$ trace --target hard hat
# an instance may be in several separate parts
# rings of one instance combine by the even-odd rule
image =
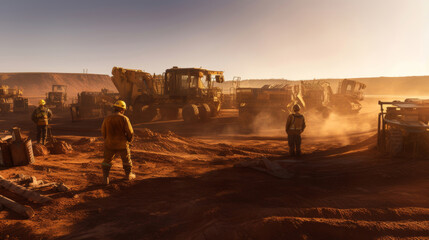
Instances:
[[[121,109],[126,109],[126,103],[124,101],[121,100],[117,101],[114,105],[114,107],[123,108]]]
[[[46,105],[45,99],[44,101],[43,99],[39,101],[39,105],[42,106]]]
[[[295,112],[300,111],[300,106],[297,104],[296,103],[293,107],[293,109]]]

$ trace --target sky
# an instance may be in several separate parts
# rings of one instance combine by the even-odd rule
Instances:
[[[281,78],[294,80],[298,79],[429,75],[429,0],[233,0],[84,0],[0,0],[0,72],[81,72],[88,68],[88,73],[111,74],[112,66],[139,69],[152,73],[161,73],[172,66],[187,67],[199,67],[215,70],[223,70],[227,80],[239,75],[243,79]]]

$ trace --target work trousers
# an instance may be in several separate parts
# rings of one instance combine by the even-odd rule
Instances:
[[[291,156],[300,156],[301,154],[301,134],[288,134],[288,138],[289,152]]]
[[[48,131],[48,126],[46,125],[38,125],[37,128],[37,143],[40,143],[44,145],[46,143]]]
[[[118,155],[120,156],[122,160],[123,168],[126,174],[130,173],[132,169],[132,163],[129,146],[125,149],[119,150],[114,150],[106,148],[105,147],[104,154],[104,160],[102,163],[102,168],[110,170],[111,166],[112,166],[112,162],[115,156]]]

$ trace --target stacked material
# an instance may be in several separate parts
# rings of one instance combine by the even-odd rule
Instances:
[[[27,138],[23,138],[21,134],[21,130],[16,127],[11,130],[11,134],[7,135],[2,135],[0,143],[0,167],[5,167],[22,166],[34,163],[35,160],[33,152],[31,139]]]

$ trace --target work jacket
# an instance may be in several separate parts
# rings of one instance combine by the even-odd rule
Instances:
[[[128,148],[130,142],[132,141],[134,133],[132,126],[128,118],[124,115],[118,112],[117,112],[110,115],[105,118],[102,125],[101,130],[104,140],[105,148],[112,150],[123,150]]]
[[[47,126],[52,118],[52,114],[51,110],[46,107],[42,106],[40,106],[34,110],[32,116],[32,121],[36,123],[39,126]]]
[[[304,116],[298,113],[294,113],[289,115],[286,124],[285,129],[288,134],[300,134],[303,132],[306,127],[305,120]]]

